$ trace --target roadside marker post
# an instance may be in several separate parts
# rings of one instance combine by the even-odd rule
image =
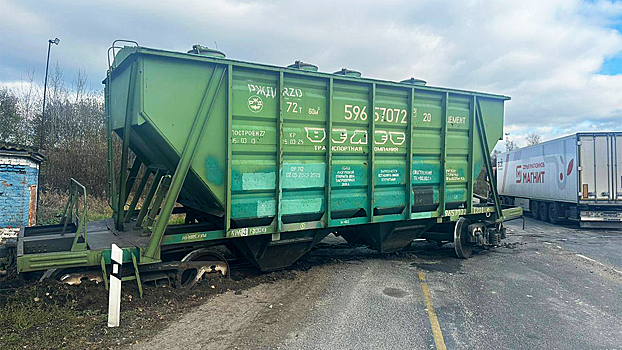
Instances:
[[[122,269],[123,251],[116,244],[112,244],[111,257],[112,269],[110,279],[109,298],[108,327],[118,327],[120,319],[121,284],[122,280]]]

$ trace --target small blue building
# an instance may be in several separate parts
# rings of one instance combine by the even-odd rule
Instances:
[[[41,154],[30,149],[17,146],[0,144],[0,230],[18,228],[22,226],[30,226],[36,224],[37,200],[39,169],[43,158]]]

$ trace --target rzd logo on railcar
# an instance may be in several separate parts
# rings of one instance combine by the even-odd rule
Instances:
[[[256,113],[260,112],[263,108],[264,104],[263,101],[260,96],[256,95],[254,95],[248,98],[248,106],[251,111],[255,113]]]

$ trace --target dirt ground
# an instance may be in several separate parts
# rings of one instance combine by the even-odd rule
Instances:
[[[251,267],[232,268],[231,278],[216,277],[188,290],[144,285],[144,299],[140,298],[136,284],[130,281],[123,283],[121,307],[121,326],[117,328],[107,328],[108,293],[103,284],[87,283],[77,286],[71,286],[52,281],[0,284],[0,349],[105,349],[139,344],[180,319],[184,314],[196,309],[209,313],[249,312],[255,307],[267,307],[264,296],[274,292],[274,311],[284,310],[285,303],[280,299],[296,289],[306,289],[297,285],[309,279],[300,277],[308,275],[313,281],[321,275],[313,271],[313,266],[341,262],[337,257],[304,257],[291,267],[285,270],[264,274]],[[211,331],[220,334],[232,333],[236,325],[210,325]],[[280,283],[277,289],[268,287],[260,296],[255,292],[245,293],[255,286]],[[181,319],[194,324],[198,319]],[[271,323],[269,319],[257,323],[262,324]],[[313,293],[313,288],[304,293]],[[222,337],[222,342],[231,337]],[[321,285],[321,278],[317,285]]]
[[[327,278],[326,267],[317,267],[305,272],[293,271],[294,279],[281,279],[269,284],[259,285],[244,291],[231,291],[218,295],[191,312],[187,313],[150,339],[133,346],[135,350],[164,349],[261,349],[270,347],[291,330],[312,311],[319,294],[325,287]]]
[[[218,294],[229,292],[239,294],[243,291],[260,284],[293,279],[297,273],[302,273],[307,268],[299,264],[295,268],[268,274],[259,274],[253,270],[233,271],[231,279],[219,277],[207,281],[189,290],[144,286],[144,299],[139,298],[137,287],[131,282],[124,282],[123,287],[121,307],[122,311],[121,328],[107,328],[108,293],[103,284],[88,283],[77,286],[72,286],[50,281],[29,283],[19,288],[10,287],[0,288],[0,349],[105,349],[121,345],[137,344],[151,334],[165,328],[171,322],[175,321],[182,314],[201,305]]]

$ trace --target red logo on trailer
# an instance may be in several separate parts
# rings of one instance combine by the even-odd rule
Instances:
[[[546,167],[544,162],[538,162],[534,163],[529,163],[516,166],[516,183],[521,183],[525,184],[530,183],[545,183],[545,167]]]
[[[568,176],[572,173],[573,167],[574,159],[571,159],[568,165],[566,172],[566,176]],[[560,180],[561,181],[565,180],[564,179],[564,175],[563,172],[559,174]]]

